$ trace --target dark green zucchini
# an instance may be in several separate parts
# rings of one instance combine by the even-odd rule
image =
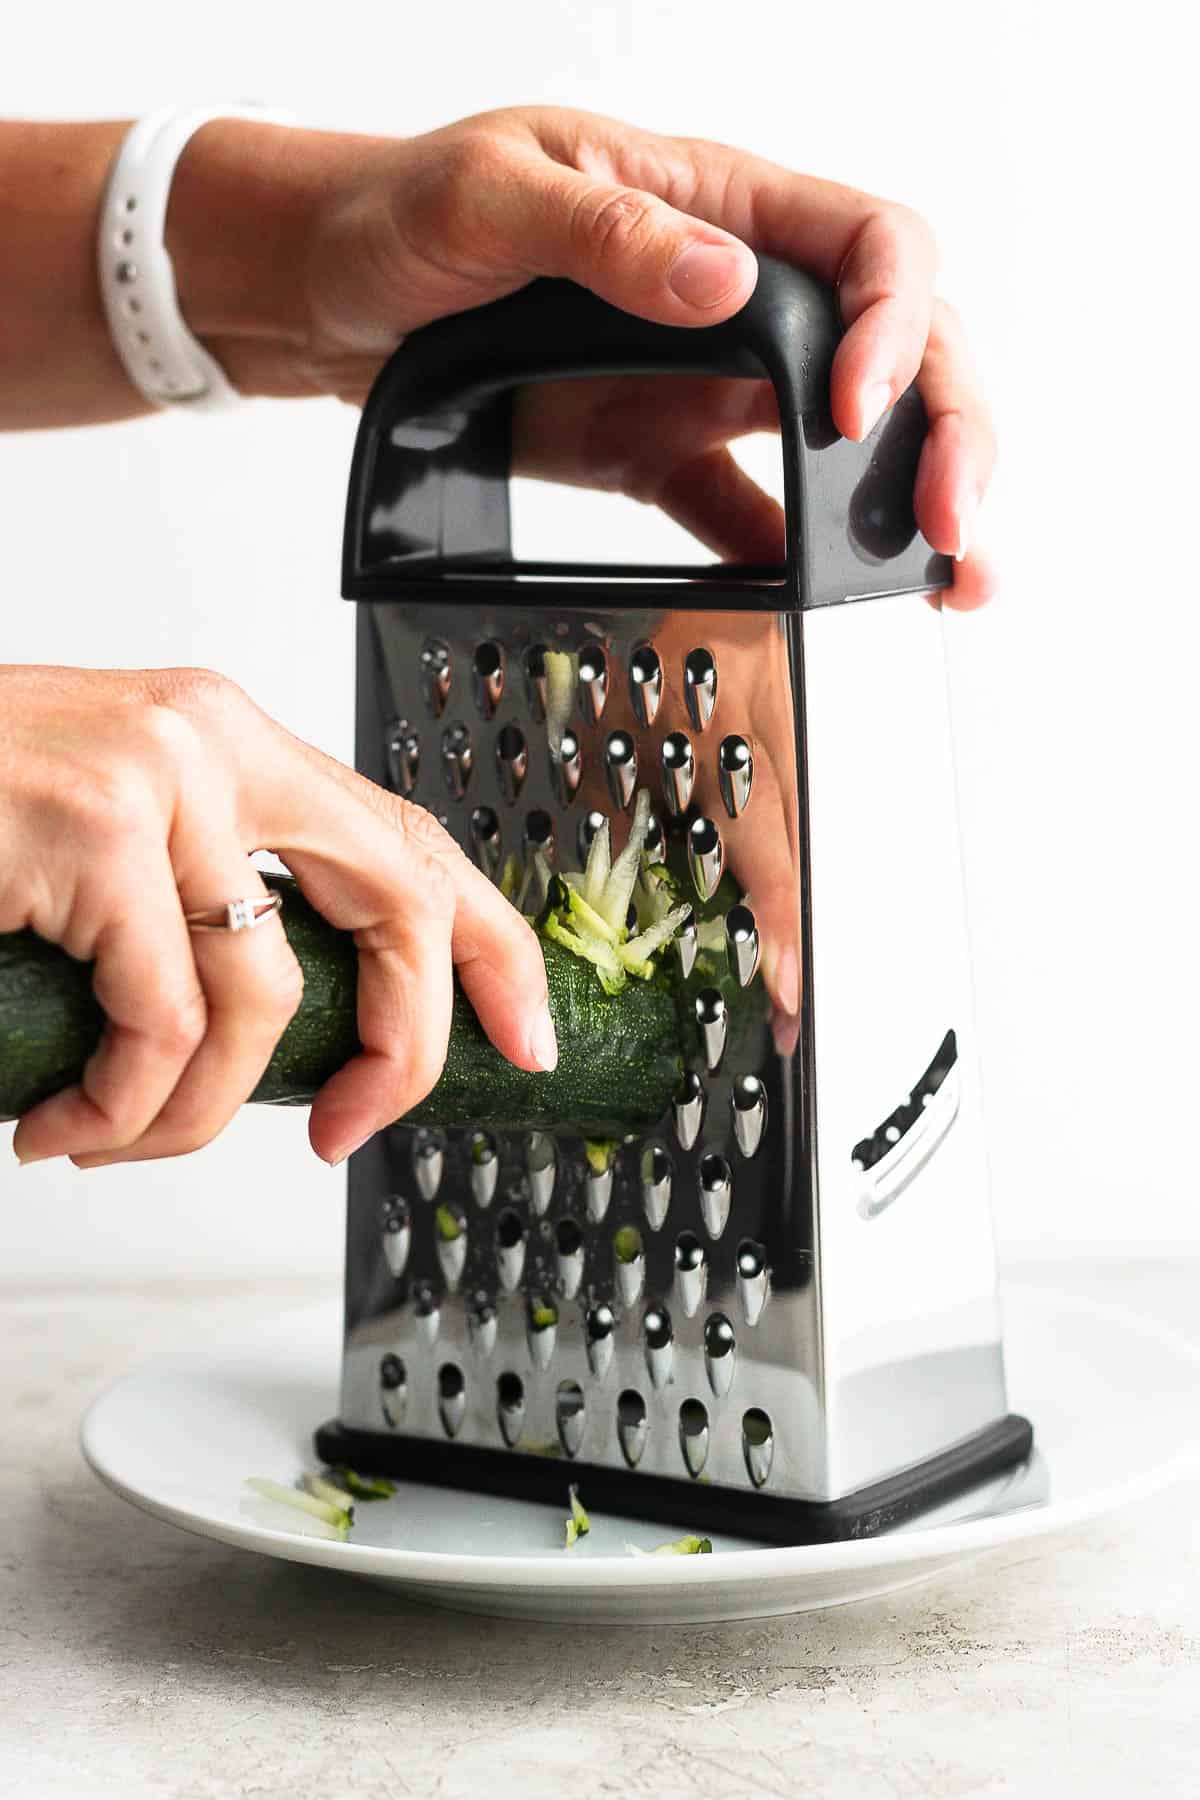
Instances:
[[[682,1024],[670,976],[660,968],[649,981],[630,980],[618,995],[606,994],[592,965],[556,944],[543,940],[551,1010],[559,1038],[560,1064],[551,1074],[528,1074],[512,1066],[488,1041],[465,995],[456,985],[452,1029],[445,1069],[435,1089],[411,1116],[412,1122],[437,1125],[526,1126],[580,1133],[593,1138],[620,1137],[661,1117],[682,1071]],[[76,1081],[102,1030],[103,1017],[91,991],[91,968],[27,931],[0,935],[0,1117],[16,1118],[43,1098]],[[282,920],[305,977],[302,1005],[284,1033],[252,1101],[303,1105],[358,1049],[355,1018],[357,954],[351,939],[317,914],[290,880],[273,881],[284,896]]]

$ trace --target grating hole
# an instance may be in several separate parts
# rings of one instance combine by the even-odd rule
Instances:
[[[526,651],[523,662],[527,699],[535,724],[544,722],[546,714],[546,648],[540,644],[531,647]]]
[[[513,1208],[506,1208],[497,1216],[496,1227],[496,1240],[499,1248],[504,1250],[516,1248],[524,1240],[524,1225],[519,1215]]]
[[[554,822],[550,814],[543,809],[535,809],[528,814],[525,824],[524,836],[526,845],[533,850],[539,850],[549,858],[553,857],[555,838]]]
[[[583,1233],[574,1219],[568,1217],[559,1221],[555,1229],[555,1237],[558,1253],[565,1258],[579,1253],[583,1243]]]
[[[520,1377],[515,1372],[505,1371],[497,1378],[497,1401],[503,1411],[512,1411],[517,1409],[523,1404],[525,1394],[524,1385]]]
[[[675,1262],[677,1269],[685,1273],[694,1272],[703,1266],[705,1258],[704,1249],[698,1237],[692,1232],[683,1232],[677,1237],[675,1245]]]
[[[630,661],[630,681],[632,702],[639,723],[647,727],[652,725],[657,714],[661,699],[663,678],[661,661],[656,651],[647,644],[635,650]]]
[[[465,1379],[461,1369],[454,1363],[445,1363],[439,1368],[437,1377],[439,1396],[443,1401],[456,1399],[465,1393]]]
[[[586,1327],[588,1338],[594,1343],[611,1337],[615,1327],[615,1320],[611,1308],[604,1303],[590,1309],[587,1314]]]
[[[739,1243],[737,1251],[737,1267],[739,1276],[747,1280],[755,1279],[762,1274],[766,1266],[766,1250],[760,1242],[746,1238]]]
[[[702,1402],[695,1399],[688,1399],[681,1404],[679,1417],[681,1431],[687,1437],[701,1437],[707,1430],[709,1421],[707,1411]]]
[[[636,1226],[627,1224],[618,1228],[613,1237],[613,1250],[619,1264],[630,1265],[637,1261],[643,1254],[643,1242],[640,1230]]]
[[[632,1389],[626,1389],[618,1396],[617,1407],[618,1424],[622,1426],[635,1429],[646,1422],[646,1405],[640,1393]]]
[[[406,1370],[402,1359],[393,1354],[387,1354],[381,1359],[379,1373],[380,1386],[388,1391],[394,1391],[406,1385]]]
[[[496,760],[501,789],[505,799],[511,804],[516,800],[524,784],[528,765],[528,754],[526,740],[522,731],[517,725],[510,723],[501,728],[496,740]]]
[[[647,1345],[652,1349],[659,1350],[667,1347],[673,1340],[673,1329],[670,1317],[665,1308],[658,1307],[648,1310],[642,1324]]]
[[[453,669],[453,659],[449,648],[442,640],[432,638],[425,640],[420,653],[420,680],[423,697],[435,715],[441,715],[450,691]]]
[[[708,648],[700,647],[691,651],[685,659],[684,668],[685,698],[689,715],[694,726],[699,730],[704,730],[712,717],[717,695],[717,667],[712,653]]]
[[[736,1342],[732,1324],[725,1315],[717,1313],[710,1316],[705,1325],[704,1332],[704,1342],[707,1355],[715,1361],[727,1356],[733,1352]]]

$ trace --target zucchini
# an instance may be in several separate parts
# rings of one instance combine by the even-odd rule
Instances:
[[[537,1128],[600,1138],[620,1138],[660,1118],[682,1073],[682,1024],[671,979],[660,968],[649,981],[631,980],[610,997],[589,962],[543,936],[550,1007],[560,1044],[559,1064],[551,1073],[528,1073],[511,1065],[488,1040],[464,992],[456,983],[448,1054],[442,1075],[432,1093],[408,1116],[411,1123],[441,1127]],[[77,1081],[105,1023],[91,990],[91,968],[28,931],[0,935],[0,1118],[16,1118],[51,1094]],[[283,898],[281,919],[304,975],[303,1002],[278,1043],[251,1101],[287,1105],[308,1104],[320,1086],[356,1053],[356,952],[351,936],[334,928],[309,905],[292,881],[270,877]]]
[[[513,1066],[490,1044],[464,992],[456,981],[448,1051],[442,1073],[433,1091],[406,1116],[406,1123],[441,1128],[535,1129],[581,1136],[607,1158],[616,1142],[657,1122],[665,1113],[694,1046],[691,989],[715,978],[726,996],[735,1034],[761,1029],[761,1013],[708,958],[698,958],[694,980],[684,983],[670,943],[693,909],[679,903],[679,884],[661,865],[648,866],[642,854],[649,800],[639,793],[628,844],[610,866],[608,831],[597,834],[585,874],[537,880],[545,897],[536,924],[545,962],[549,1001],[559,1043],[559,1062],[554,1072],[528,1073]],[[105,1025],[91,988],[91,968],[28,931],[0,935],[0,1118],[18,1118],[41,1100],[77,1080]],[[351,936],[333,927],[309,904],[291,879],[268,876],[268,884],[282,895],[281,921],[305,976],[302,1004],[279,1041],[251,1101],[279,1105],[307,1105],[321,1086],[357,1052],[356,1009],[357,953]],[[736,894],[721,892],[707,910],[727,907]]]

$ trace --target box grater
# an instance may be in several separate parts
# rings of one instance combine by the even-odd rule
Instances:
[[[940,611],[930,601],[952,572],[916,532],[911,496],[926,419],[911,389],[862,445],[840,440],[829,418],[829,373],[840,330],[830,290],[765,257],[754,296],[734,319],[700,331],[647,325],[568,283],[548,281],[412,336],[379,376],[363,415],[350,476],[343,592],[358,604],[357,767],[434,811],[493,879],[513,852],[576,867],[603,816],[619,842],[638,787],[652,792],[651,852],[683,870],[703,910],[728,874],[742,897],[680,946],[693,1014],[687,1073],[665,1118],[606,1165],[571,1137],[387,1129],[350,1160],[345,1347],[340,1418],[317,1433],[324,1458],[562,1504],[568,1479],[579,1481],[588,1506],[785,1542],[862,1535],[900,1522],[1028,1456],[1032,1432],[1006,1405],[965,939]],[[513,391],[528,381],[616,372],[769,377],[780,407],[788,549],[784,568],[568,565],[513,560],[508,488]],[[546,719],[546,650],[571,651],[577,676],[571,714],[552,755]],[[721,986],[743,995],[732,1024]]]

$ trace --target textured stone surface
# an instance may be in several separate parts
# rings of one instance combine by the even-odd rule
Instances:
[[[148,1354],[236,1330],[263,1310],[263,1290],[56,1293],[0,1304],[0,1794],[15,1800],[219,1800],[519,1796],[524,1800],[632,1796],[666,1800],[754,1800],[759,1796],[819,1796],[823,1800],[1188,1796],[1200,1788],[1200,1478],[1106,1521],[1035,1546],[1013,1546],[939,1581],[868,1605],[761,1624],[627,1631],[535,1627],[428,1612],[326,1571],[278,1563],[160,1526],[112,1497],[85,1469],[75,1443],[80,1412],[109,1380]],[[1069,1273],[1070,1284],[1194,1331],[1200,1265]],[[281,1311],[321,1296],[310,1288],[279,1287],[272,1296]]]

